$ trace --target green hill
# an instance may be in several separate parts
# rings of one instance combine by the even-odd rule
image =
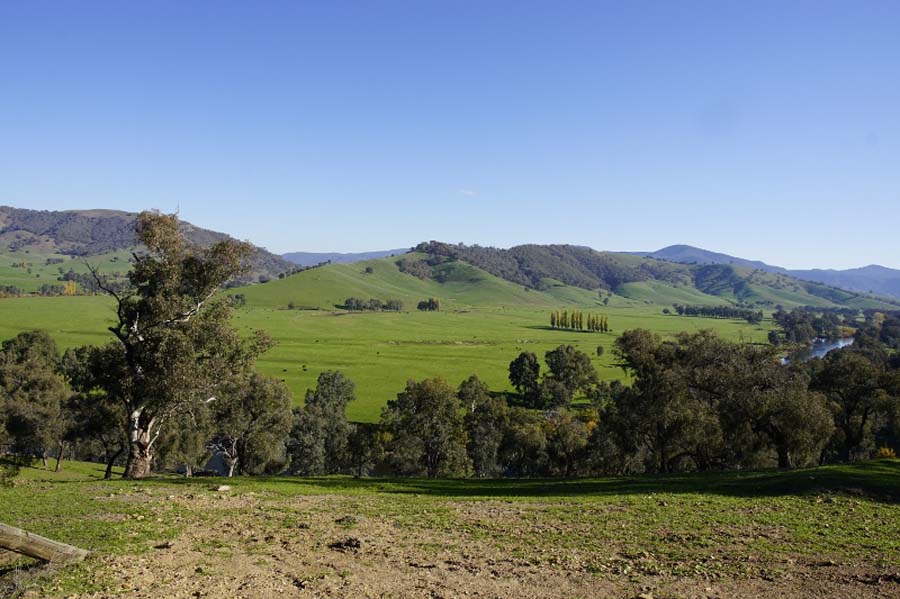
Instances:
[[[412,253],[400,258],[384,258],[348,264],[333,264],[311,269],[262,285],[230,290],[231,294],[243,294],[249,307],[285,308],[290,303],[300,309],[332,310],[341,307],[349,297],[402,301],[405,309],[414,309],[419,301],[432,297],[438,297],[449,308],[507,306],[555,306],[561,303],[600,304],[598,293],[560,284],[540,291],[504,280],[463,261],[452,261],[430,266],[423,261],[425,255]],[[423,269],[419,275],[403,272],[398,264],[402,261]]]
[[[86,273],[85,260],[108,275],[123,274],[129,270],[129,262],[132,252],[141,250],[136,244],[134,226],[137,214],[115,210],[90,210],[42,211],[0,206],[0,285],[14,286],[26,293],[37,292],[44,284],[60,284],[59,278],[70,269],[76,273]],[[261,248],[257,248],[250,269],[241,278],[241,282],[255,282],[261,278],[271,278],[295,270],[295,265]],[[181,221],[182,230],[190,241],[204,247],[229,236],[195,226],[185,221]]]
[[[525,245],[504,249],[476,246],[453,245],[433,241],[421,244],[415,249],[427,255],[429,264],[444,261],[465,261],[507,281],[542,291],[548,278],[579,289],[613,291],[630,299],[666,305],[674,302],[716,304],[723,301],[746,304],[763,308],[809,306],[845,306],[859,308],[900,309],[900,302],[868,294],[847,291],[819,283],[804,281],[786,274],[727,264],[683,264],[627,253],[601,252],[582,246],[560,245]]]

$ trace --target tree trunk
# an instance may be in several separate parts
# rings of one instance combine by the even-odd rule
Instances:
[[[47,454],[46,450],[42,453],[41,457],[43,466],[46,469],[48,466]]]
[[[112,477],[112,472],[115,461],[117,460],[124,451],[124,448],[120,447],[112,457],[108,458],[104,478],[104,480],[110,480]]]
[[[193,474],[193,472],[191,464],[185,464],[184,467],[185,467],[184,476],[186,478],[192,478]]]
[[[137,409],[130,415],[129,452],[124,474],[124,478],[137,479],[144,478],[150,475],[154,456],[153,449],[154,438],[151,431],[153,427],[155,419],[151,418],[147,422],[143,417],[143,409]]]
[[[0,523],[0,548],[45,561],[81,561],[88,555],[88,551],[45,538],[11,526]]]
[[[788,469],[792,468],[792,462],[791,458],[790,453],[787,448],[779,446],[777,449],[778,455],[778,467],[781,469]]]
[[[55,472],[60,472],[61,468],[61,463],[64,457],[65,446],[65,442],[59,442],[58,449],[56,457]]]
[[[137,479],[144,478],[150,475],[151,471],[153,456],[152,449],[142,443],[132,441],[130,444],[128,458],[123,476],[125,478]]]

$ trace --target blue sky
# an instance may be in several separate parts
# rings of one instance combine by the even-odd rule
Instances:
[[[113,2],[25,0],[0,2],[0,204],[43,209],[94,208],[179,210],[184,219],[281,251],[352,251],[399,247],[429,239],[503,246],[525,243],[572,243],[613,250],[647,250],[683,242],[789,267],[847,267],[878,263],[900,268],[900,2],[429,2]]]

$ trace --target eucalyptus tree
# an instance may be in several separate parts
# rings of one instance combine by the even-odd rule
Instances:
[[[219,388],[236,373],[244,371],[268,345],[257,337],[244,343],[230,322],[229,304],[214,297],[225,282],[242,271],[253,250],[249,244],[226,239],[203,249],[186,240],[176,216],[143,211],[136,219],[136,234],[145,251],[135,254],[126,289],[119,289],[109,283],[92,266],[91,271],[100,288],[111,295],[116,303],[116,321],[109,329],[117,340],[106,348],[97,376],[100,388],[124,406],[128,439],[128,454],[125,472],[126,478],[143,478],[151,472],[158,441],[168,427],[193,409],[214,401]]]
[[[0,422],[4,429],[0,434],[0,441],[5,436],[14,453],[25,456],[39,456],[45,461],[54,449],[57,453],[57,469],[62,458],[68,422],[65,406],[71,392],[64,379],[59,373],[60,357],[55,342],[45,331],[26,331],[4,342],[0,348]]]

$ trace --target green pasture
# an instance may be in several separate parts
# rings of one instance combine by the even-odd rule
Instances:
[[[58,278],[67,271],[72,270],[77,273],[89,273],[88,263],[102,273],[109,275],[127,273],[131,267],[129,261],[130,253],[125,250],[84,258],[27,250],[21,250],[14,253],[0,252],[0,285],[12,285],[27,293],[36,292],[43,284],[62,285]],[[47,264],[47,259],[61,259],[62,263]]]
[[[354,313],[338,310],[288,310],[283,308],[255,307],[248,299],[248,305],[235,311],[235,323],[242,331],[261,329],[271,333],[278,345],[260,359],[259,369],[286,382],[299,403],[320,372],[333,369],[342,371],[357,383],[357,400],[348,407],[349,418],[359,421],[376,421],[384,404],[401,390],[408,379],[442,376],[454,385],[475,373],[496,390],[508,390],[507,365],[523,350],[541,355],[561,344],[570,344],[591,355],[602,380],[622,378],[611,351],[615,337],[625,330],[641,327],[666,335],[709,328],[729,339],[764,343],[771,321],[755,327],[743,321],[684,317],[663,314],[661,305],[595,306],[584,308],[608,315],[611,332],[593,333],[549,329],[549,309],[526,306],[462,308],[436,312],[406,311],[402,312]],[[24,329],[47,329],[63,348],[105,342],[113,338],[106,329],[114,317],[112,300],[99,297],[9,298],[0,300],[0,338],[10,338]],[[598,344],[606,348],[603,358],[595,356]],[[558,308],[572,309],[572,304],[556,304]],[[246,290],[263,289],[272,283]]]

